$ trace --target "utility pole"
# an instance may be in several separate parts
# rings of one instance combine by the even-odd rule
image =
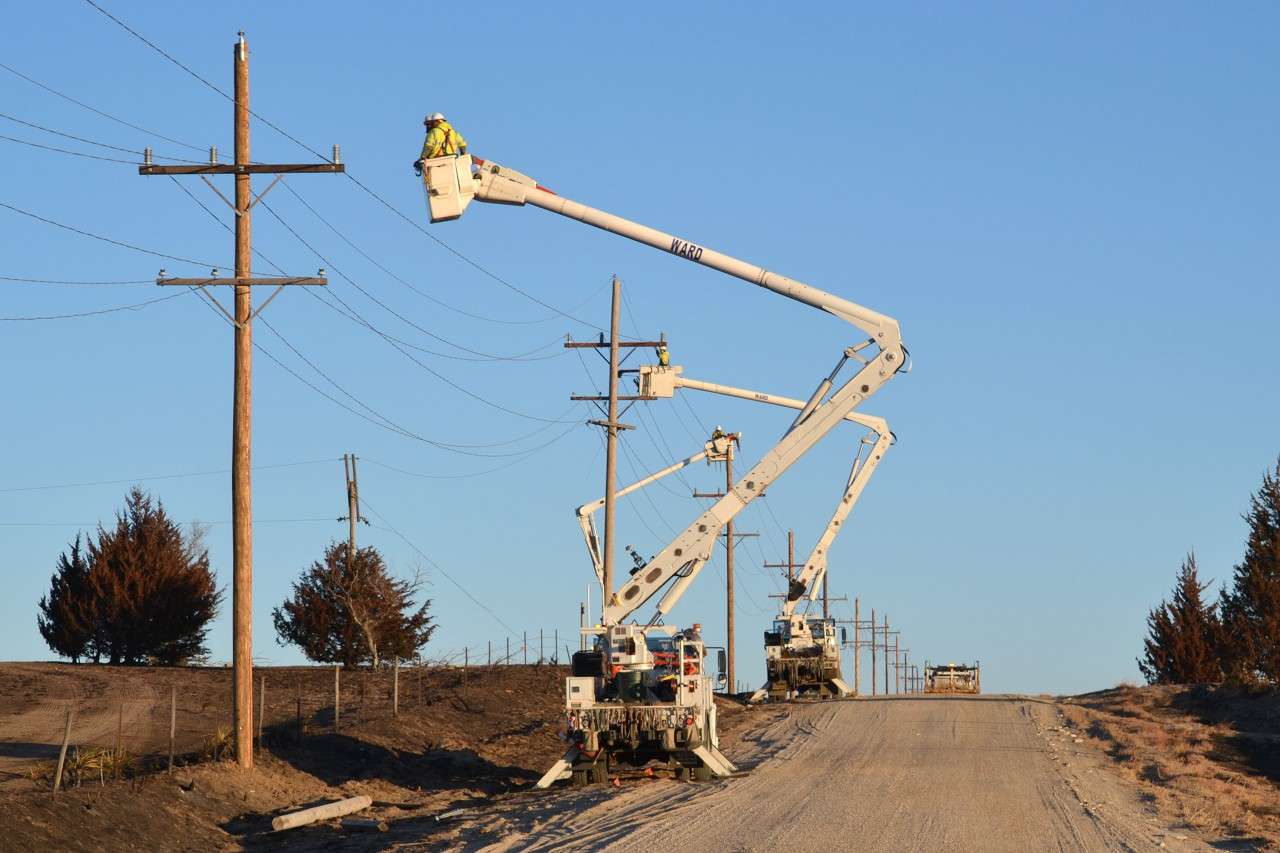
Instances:
[[[759,536],[757,533],[736,533],[734,523],[732,519],[726,523],[723,535],[726,549],[726,680],[726,689],[730,692],[736,692],[735,666],[735,600],[734,577],[734,556],[737,537]],[[717,499],[722,498],[732,490],[734,483],[733,465],[735,444],[731,440],[728,444],[725,460],[725,486],[723,491],[713,492],[693,491],[693,497]]]
[[[889,692],[889,663],[888,650],[889,628],[889,621],[887,613],[883,616],[883,649],[884,653],[883,657],[884,661],[884,691],[887,696]]]
[[[854,620],[854,696],[858,695],[860,691],[860,642],[859,638],[860,624],[860,599],[855,596]]]
[[[877,668],[876,661],[876,622],[875,609],[872,608],[871,613],[870,626],[871,648],[871,694],[873,698],[876,696],[876,672]]]
[[[602,333],[598,342],[577,342],[570,340],[564,344],[564,348],[608,349],[609,381],[607,395],[571,395],[571,399],[579,401],[608,402],[604,420],[592,420],[588,422],[606,429],[606,456],[603,551],[602,615],[600,624],[604,624],[604,612],[613,602],[615,518],[617,445],[620,431],[635,427],[619,422],[618,405],[620,401],[630,402],[654,398],[635,395],[620,396],[618,392],[620,365],[620,352],[622,348],[655,347],[666,344],[665,338],[658,341],[622,342],[619,337],[621,290],[621,283],[615,274],[612,279],[611,319],[609,341],[605,341]]]
[[[795,563],[794,554],[794,530],[788,530],[788,555],[786,563],[764,563],[764,568],[784,568],[787,570],[788,586],[788,594],[790,591],[790,584],[795,578],[795,570],[803,566]]]
[[[286,285],[327,285],[322,269],[317,277],[252,278],[251,268],[252,246],[251,208],[287,173],[344,173],[336,145],[331,162],[316,164],[254,164],[250,158],[248,48],[242,31],[234,46],[234,164],[218,164],[216,148],[211,148],[209,165],[157,166],[152,163],[151,149],[146,147],[140,175],[199,175],[235,213],[235,269],[233,278],[219,278],[215,268],[210,277],[195,279],[167,278],[162,269],[156,284],[198,289],[234,326],[234,362],[232,439],[233,673],[233,727],[238,765],[244,770],[253,766],[252,605],[252,502],[251,479],[252,411],[252,321]],[[228,312],[205,287],[226,285],[234,287],[234,313]],[[234,204],[214,186],[206,175],[234,174]],[[277,179],[256,197],[252,197],[251,178],[252,174],[275,174]],[[252,306],[251,287],[271,284],[277,288],[255,311]]]
[[[360,514],[359,503],[358,483],[356,469],[356,461],[357,457],[353,454],[344,454],[343,458],[348,506],[348,515],[337,519],[340,521],[345,520],[349,521],[348,562],[350,568],[355,558],[357,521],[368,524],[368,520]]]

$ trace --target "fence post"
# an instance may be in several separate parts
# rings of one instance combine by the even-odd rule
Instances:
[[[171,774],[174,766],[176,726],[176,685],[171,685],[171,707],[169,737],[169,748],[168,767],[167,772]]]
[[[526,630],[523,632],[522,649],[522,661],[524,665],[527,665],[528,639]]]
[[[398,654],[393,660],[393,686],[392,695],[393,717],[398,716],[398,685],[399,663]]]
[[[334,680],[335,698],[334,729],[336,733],[339,727],[340,715],[340,665],[335,665],[335,676]]]
[[[115,746],[114,778],[119,779],[122,754],[123,712],[124,701],[122,699],[119,705],[118,719],[118,723]]]
[[[61,745],[59,757],[55,775],[53,793],[57,794],[60,790],[66,755],[69,743],[70,736],[74,711],[69,704],[67,711],[64,733]]]
[[[266,683],[265,674],[260,675],[260,700],[258,720],[258,749],[262,750],[265,710],[265,695]]]

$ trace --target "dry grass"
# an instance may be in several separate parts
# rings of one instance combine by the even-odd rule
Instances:
[[[1176,703],[1182,691],[1177,688],[1139,688],[1123,683],[1115,689],[1068,700],[1063,709],[1065,724],[1100,743],[1115,763],[1118,772],[1136,781],[1143,788],[1144,798],[1162,815],[1204,832],[1259,838],[1280,845],[1280,786],[1252,766],[1238,746],[1240,733],[1230,722],[1208,722],[1206,716],[1189,711],[1187,702]],[[1266,739],[1274,735],[1264,732],[1249,735]]]

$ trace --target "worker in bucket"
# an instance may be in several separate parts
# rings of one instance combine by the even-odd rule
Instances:
[[[437,112],[429,114],[423,119],[427,132],[420,158],[412,164],[416,174],[421,177],[424,160],[447,156],[456,156],[466,153],[467,145],[466,140],[449,123],[442,114]]]
[[[670,357],[668,349],[665,343],[659,343],[655,350],[659,365],[662,367],[668,367],[670,364]]]

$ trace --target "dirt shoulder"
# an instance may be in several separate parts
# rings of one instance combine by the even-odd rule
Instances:
[[[1135,786],[1153,814],[1191,834],[1200,834],[1227,849],[1280,849],[1280,691],[1259,692],[1216,686],[1120,688],[1060,699],[1055,720],[1043,719],[1046,735],[1055,743],[1061,758]]]
[[[470,669],[463,684],[459,670],[425,672],[421,686],[402,678],[400,715],[392,718],[381,681],[369,679],[361,693],[359,674],[349,674],[351,693],[336,734],[332,728],[332,708],[309,708],[304,721],[305,737],[297,742],[296,691],[284,689],[298,673],[268,669],[268,697],[274,680],[282,713],[265,730],[253,772],[244,773],[197,750],[180,757],[175,773],[141,771],[142,760],[118,782],[91,774],[55,797],[50,790],[49,761],[40,755],[23,761],[44,767],[44,774],[13,775],[0,796],[6,830],[0,848],[84,851],[142,849],[191,850],[324,849],[341,840],[345,850],[383,849],[393,837],[420,839],[435,813],[487,803],[491,798],[529,787],[564,750],[560,738],[564,669],[550,666],[513,666]],[[101,667],[23,666],[0,665],[0,687],[19,678],[28,682],[26,700],[0,692],[0,752],[25,754],[47,749],[47,744],[13,739],[60,729],[67,696],[77,691],[82,699],[110,690],[140,690],[153,680],[151,692],[162,695],[167,739],[168,682],[179,682],[187,708],[209,707],[208,719],[192,715],[190,737],[220,723],[229,691],[225,672],[195,670],[130,670],[120,675]],[[376,807],[362,815],[391,821],[392,832],[367,835],[326,825],[266,836],[272,815],[357,793],[372,796]],[[93,724],[83,729],[90,741],[72,740],[78,745],[100,745],[113,739],[119,713],[92,716],[93,702],[83,713]],[[332,689],[332,670],[316,674]],[[99,703],[109,712],[118,702]]]

